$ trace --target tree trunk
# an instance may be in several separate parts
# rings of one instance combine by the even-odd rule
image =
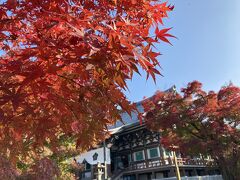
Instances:
[[[221,160],[218,160],[218,163],[224,180],[239,180],[240,176],[240,169],[238,161],[235,161],[237,160],[231,158],[231,160],[227,159],[227,161],[225,158],[221,158]]]

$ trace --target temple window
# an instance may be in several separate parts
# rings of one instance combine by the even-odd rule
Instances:
[[[149,159],[156,158],[160,156],[159,148],[157,147],[149,149],[148,150],[148,157]]]
[[[134,160],[136,161],[140,161],[145,159],[144,154],[144,152],[142,151],[137,151],[139,152],[135,152],[134,155]]]

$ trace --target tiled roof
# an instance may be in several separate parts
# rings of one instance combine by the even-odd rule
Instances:
[[[115,125],[110,127],[109,129],[113,129],[121,127],[128,127],[128,125],[139,123],[138,115],[137,112],[132,112],[131,117],[126,113],[122,113],[122,115],[121,116],[124,123],[124,124],[120,121],[118,121]],[[148,98],[141,101],[135,103],[139,112],[143,113],[144,111],[143,107],[142,105],[143,101],[148,100],[155,99],[153,98],[157,95],[155,93],[154,95]],[[175,91],[176,87],[175,85],[166,90],[163,92],[170,92]]]

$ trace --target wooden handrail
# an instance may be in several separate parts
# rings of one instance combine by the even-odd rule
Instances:
[[[120,171],[120,173],[121,173],[132,170],[137,170],[151,168],[159,167],[163,166],[174,165],[174,162],[172,157],[167,158],[163,158],[159,157],[159,158],[148,159],[143,161],[139,161],[131,162],[128,167],[125,168]],[[180,167],[186,165],[191,165],[208,166],[206,165],[214,166],[216,165],[213,160],[192,159],[188,158],[177,158],[177,162]],[[116,173],[119,174],[119,172]],[[114,177],[116,176],[115,174]]]

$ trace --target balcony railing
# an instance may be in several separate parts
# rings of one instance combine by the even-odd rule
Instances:
[[[143,169],[160,167],[169,166],[173,166],[174,164],[174,159],[172,158],[157,158],[153,159],[148,159],[143,161],[131,162],[128,167],[125,168],[125,171],[134,170],[138,170]],[[216,165],[213,160],[194,159],[185,158],[177,158],[177,162],[180,167],[183,166],[214,166]]]

